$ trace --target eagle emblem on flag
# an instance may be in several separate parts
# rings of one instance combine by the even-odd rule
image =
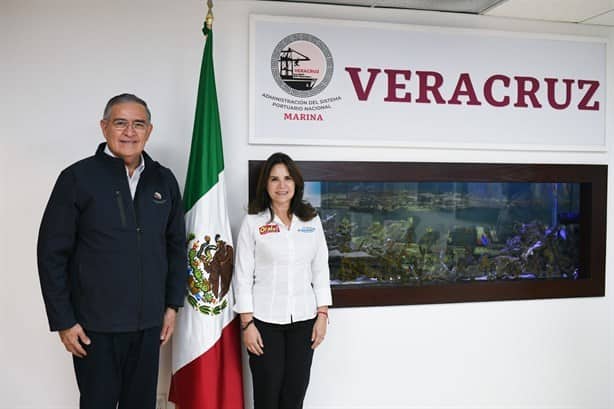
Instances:
[[[192,233],[188,242],[188,272],[187,301],[193,308],[206,315],[217,315],[227,307],[228,303],[225,297],[230,287],[233,269],[233,258],[234,252],[233,247],[222,240],[220,235],[216,234],[212,243],[211,238],[208,234],[201,241]]]

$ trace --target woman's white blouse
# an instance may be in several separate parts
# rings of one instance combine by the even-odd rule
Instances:
[[[236,302],[234,310],[239,313],[253,312],[255,317],[269,323],[283,324],[310,319],[316,316],[318,306],[332,305],[328,260],[328,251],[322,225],[318,216],[307,222],[301,221],[295,214],[288,230],[277,216],[269,223],[271,213],[267,210],[256,215],[247,215],[242,224],[237,241],[235,270],[233,280]]]

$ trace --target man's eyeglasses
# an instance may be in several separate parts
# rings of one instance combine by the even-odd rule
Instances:
[[[127,120],[121,119],[117,119],[111,122],[112,127],[117,130],[126,130],[131,125],[132,129],[138,132],[143,132],[147,129],[148,125],[146,121],[136,120],[131,122]]]

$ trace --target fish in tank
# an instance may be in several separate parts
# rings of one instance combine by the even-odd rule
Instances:
[[[306,181],[304,198],[319,210],[329,249],[329,262],[331,269],[331,284],[339,286],[430,285],[464,282],[501,280],[578,279],[580,263],[580,183],[508,182],[375,182]]]

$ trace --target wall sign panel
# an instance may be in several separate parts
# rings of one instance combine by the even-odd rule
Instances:
[[[252,15],[250,23],[250,143],[320,145],[391,146],[492,149],[515,149],[569,151],[605,151],[605,78],[606,40],[600,38],[544,35],[361,22]]]

